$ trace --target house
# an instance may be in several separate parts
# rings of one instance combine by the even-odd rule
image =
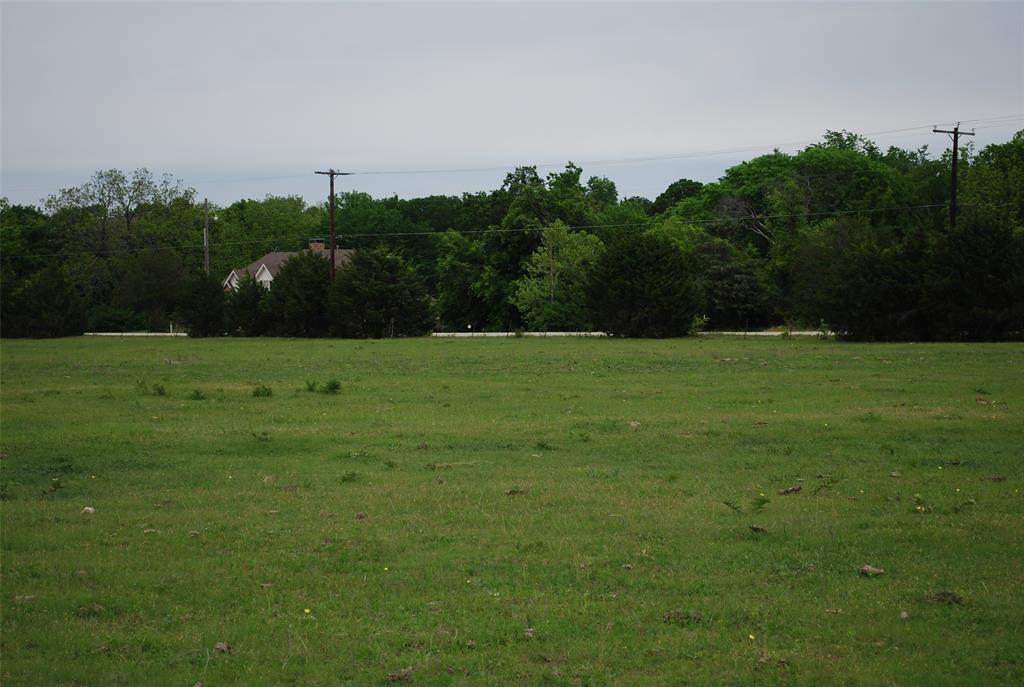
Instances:
[[[290,258],[304,251],[273,251],[256,260],[246,267],[232,270],[222,283],[224,291],[235,290],[247,275],[268,289],[284,263]],[[320,255],[326,259],[330,260],[330,250],[325,247],[325,241],[321,239],[310,239],[308,251]],[[354,251],[350,249],[339,249],[335,248],[335,266],[336,270],[345,266],[350,261]]]

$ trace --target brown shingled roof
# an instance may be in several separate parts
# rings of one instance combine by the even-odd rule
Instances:
[[[272,277],[276,277],[282,266],[288,259],[303,252],[310,252],[307,250],[302,251],[276,251],[270,252],[241,269],[232,270],[237,279],[242,279],[247,274],[254,279],[262,265],[266,267]],[[353,249],[339,249],[335,248],[335,265],[336,269],[342,268],[350,261],[354,251]],[[329,249],[324,249],[322,254],[325,259],[329,256]]]

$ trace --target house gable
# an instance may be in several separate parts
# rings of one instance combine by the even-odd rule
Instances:
[[[274,279],[286,261],[300,252],[273,251],[267,254],[243,268],[232,270],[222,283],[224,290],[236,290],[246,275],[250,277],[265,287],[269,289]],[[335,249],[335,269],[340,269],[349,263],[354,252],[354,249]],[[322,248],[322,240],[313,239],[311,243],[311,252],[329,261],[330,251]],[[319,240],[319,250],[314,244]]]

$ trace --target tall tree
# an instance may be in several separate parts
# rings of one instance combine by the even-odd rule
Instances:
[[[324,336],[328,330],[327,304],[330,281],[330,262],[311,252],[302,252],[286,261],[274,279],[267,298],[267,309],[272,332],[281,336],[312,337]]]
[[[400,336],[422,336],[433,327],[428,294],[422,281],[411,267],[395,254],[382,249],[358,250],[348,265],[338,274],[330,292],[331,333],[345,337],[360,338],[378,338]]]
[[[544,230],[541,244],[526,263],[525,274],[513,284],[512,301],[520,311],[526,324],[533,330],[562,330],[583,331],[592,329],[593,323],[588,301],[589,277],[605,247],[599,238],[585,232],[570,232],[563,222],[557,221]]]
[[[592,282],[591,295],[597,326],[617,336],[642,337],[668,337],[685,335],[699,309],[699,295],[695,284],[693,272],[684,255],[669,239],[645,233],[633,236],[624,236],[612,242],[600,260]]]

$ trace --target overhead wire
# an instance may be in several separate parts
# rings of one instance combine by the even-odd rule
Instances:
[[[585,160],[579,161],[579,165],[605,165],[628,164],[698,158],[815,144],[821,141],[821,137],[814,139],[806,139],[770,144],[757,144],[740,147],[680,152],[661,155],[639,156]],[[370,176],[474,173],[506,171],[521,165],[509,163],[500,165],[453,168],[436,168],[352,171],[350,175]],[[258,181],[272,181],[311,178],[315,176],[313,172],[293,174],[203,179],[192,181],[198,185],[240,183]],[[864,137],[885,137],[916,131],[924,131],[933,128],[934,124],[897,128],[857,134]],[[1024,119],[1024,114],[1017,114],[961,120],[960,123],[977,123],[1000,122],[1007,120]],[[539,169],[563,167],[564,162],[549,162],[531,165]],[[48,189],[15,187],[6,191],[31,192],[44,191]],[[976,127],[976,129],[988,129],[996,126]]]
[[[905,206],[807,212],[762,214],[720,218],[678,218],[683,225],[697,225],[718,224],[749,220],[765,220],[795,217],[824,217],[948,208],[948,203]],[[23,254],[18,257],[53,258],[80,255],[107,255],[170,251],[203,250],[203,244],[194,244],[179,246],[158,246],[114,248],[102,250],[89,250],[30,253]],[[461,234],[518,233],[529,233],[545,231],[546,226],[510,229],[497,228],[403,232],[376,232],[341,234],[348,239],[423,236],[443,236],[449,231]],[[571,225],[565,227],[571,230],[606,229],[650,226],[661,220],[652,219],[641,222]],[[210,246],[214,250],[228,246],[268,244],[274,239],[261,238],[252,240],[222,241]],[[960,204],[960,207],[1004,207],[1013,203],[978,202]]]

